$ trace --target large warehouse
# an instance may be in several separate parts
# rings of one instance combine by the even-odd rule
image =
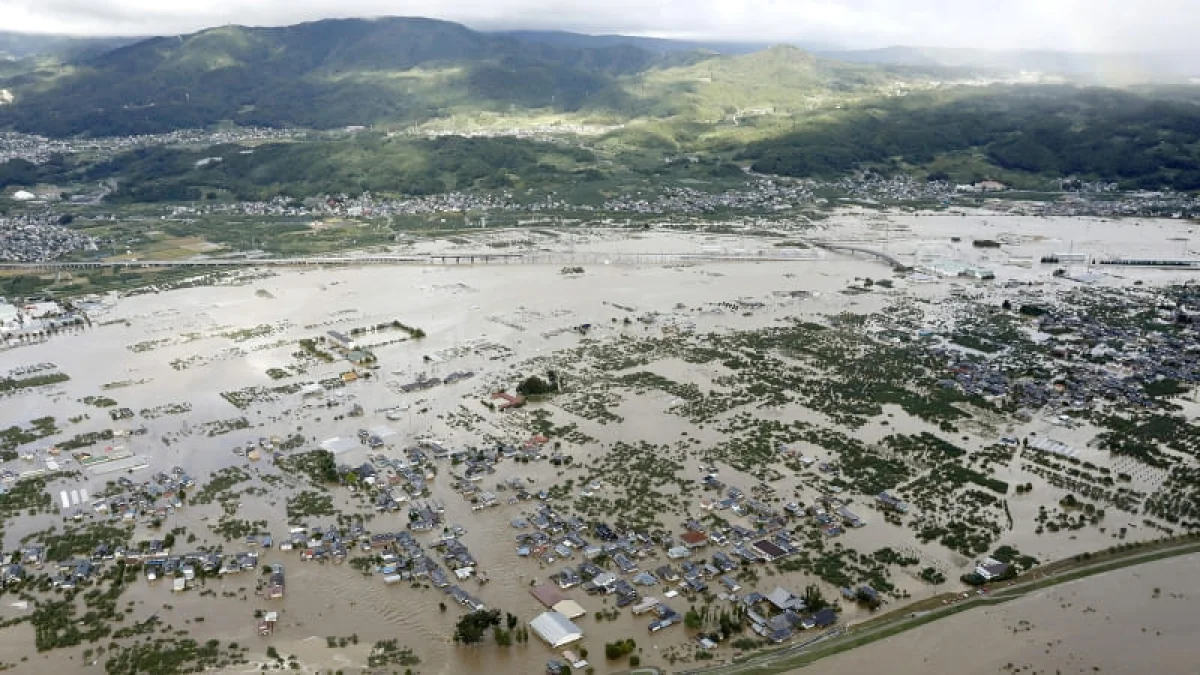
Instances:
[[[584,637],[581,629],[566,616],[556,611],[550,611],[539,615],[530,622],[530,626],[538,636],[552,647],[557,648],[580,640]]]

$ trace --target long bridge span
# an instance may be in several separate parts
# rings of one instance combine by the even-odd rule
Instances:
[[[160,260],[138,259],[83,261],[0,262],[0,270],[47,271],[115,268],[130,269],[171,268],[215,269],[283,267],[290,268],[383,265],[439,266],[490,264],[677,264],[715,262],[796,262],[820,260],[824,258],[818,248],[774,251],[730,252],[611,252],[545,251],[516,253],[458,252],[417,255],[352,255],[274,258],[205,258]],[[854,248],[840,245],[814,244],[814,246],[835,251],[846,251]],[[891,259],[892,265],[900,263]]]
[[[867,255],[878,259],[890,265],[894,268],[905,268],[910,267],[896,257],[886,252],[857,245],[823,241],[810,241],[812,245],[829,251],[853,254]]]

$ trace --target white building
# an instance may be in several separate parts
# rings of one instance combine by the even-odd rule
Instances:
[[[553,611],[557,613],[561,614],[569,619],[574,619],[586,615],[586,611],[583,607],[573,600],[569,599],[565,599],[557,603],[553,606]]]
[[[551,611],[542,614],[536,617],[530,622],[530,626],[539,637],[553,648],[558,648],[580,640],[584,637],[582,631],[576,624],[559,612]]]
[[[989,557],[977,563],[975,573],[986,581],[990,581],[1003,576],[1009,571],[1009,565],[1001,562]]]
[[[13,305],[5,303],[0,303],[0,327],[18,323],[19,312],[18,308]]]

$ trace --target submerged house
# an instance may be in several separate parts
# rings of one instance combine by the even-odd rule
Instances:
[[[908,506],[905,502],[885,491],[880,493],[876,498],[877,502],[881,508],[903,514],[907,512]]]
[[[583,639],[583,632],[577,625],[564,615],[555,611],[548,611],[534,618],[530,623],[530,627],[541,639],[555,649]]]
[[[266,597],[270,599],[278,599],[284,596],[285,587],[284,574],[282,565],[277,564],[273,566],[268,582],[267,587]]]

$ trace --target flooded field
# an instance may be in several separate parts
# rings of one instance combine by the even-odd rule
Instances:
[[[388,672],[520,674],[538,672],[562,653],[536,639],[509,647],[454,645],[455,624],[467,610],[426,578],[385,584],[378,550],[361,553],[352,537],[348,564],[301,560],[301,550],[279,549],[293,527],[411,533],[427,553],[454,527],[476,564],[459,589],[526,624],[545,609],[528,590],[588,558],[584,546],[520,556],[516,540],[546,510],[578,524],[581,538],[597,545],[596,524],[621,525],[623,547],[600,553],[609,570],[615,554],[628,550],[642,572],[737,550],[736,540],[667,556],[682,533],[748,531],[743,544],[775,541],[795,549],[764,564],[744,562],[726,574],[705,573],[706,591],[687,590],[657,578],[638,592],[659,598],[677,613],[703,608],[703,632],[713,632],[720,612],[745,620],[748,593],[787,589],[798,597],[810,587],[840,606],[838,624],[854,623],[873,610],[842,591],[874,583],[893,606],[945,592],[1000,544],[1043,562],[1189,529],[1109,504],[1104,518],[1048,531],[1046,508],[1072,519],[1085,508],[1061,502],[1074,493],[1102,507],[1125,497],[1067,487],[1068,467],[1043,467],[1029,449],[998,446],[1001,436],[1034,443],[1045,436],[1077,450],[1074,458],[1152,500],[1168,472],[1094,446],[1102,418],[1064,419],[1057,408],[1017,416],[1004,406],[965,396],[943,403],[936,372],[904,385],[904,374],[826,368],[867,362],[901,343],[887,336],[910,324],[947,335],[961,329],[963,308],[1046,301],[1088,288],[1160,287],[1194,279],[1179,270],[1073,268],[1057,277],[1036,259],[1056,253],[1175,255],[1191,240],[1186,222],[1115,223],[971,216],[845,216],[793,236],[886,249],[919,269],[904,275],[875,260],[811,248],[798,260],[636,264],[613,262],[612,255],[733,251],[766,256],[780,251],[778,238],[674,232],[578,233],[538,239],[553,263],[288,270],[208,286],[103,300],[88,313],[92,325],[0,353],[0,374],[44,363],[70,380],[2,394],[0,429],[53,416],[55,431],[15,448],[6,484],[47,475],[47,508],[6,510],[3,550],[20,552],[59,531],[115,521],[131,547],[173,533],[171,553],[257,551],[257,568],[240,574],[208,575],[173,593],[171,579],[135,575],[119,597],[129,623],[153,617],[197,641],[235,642],[247,651],[231,673],[286,663],[306,672],[364,669],[377,642],[395,639],[421,660]],[[596,673],[629,668],[628,658],[605,660],[605,644],[633,637],[640,663],[677,670],[725,660],[766,640],[745,626],[741,645],[698,646],[696,629],[678,624],[650,634],[651,616],[617,610],[617,594],[586,594],[577,586],[563,592],[586,611],[577,621]],[[93,509],[94,501],[126,492],[113,481],[153,482],[176,467],[196,483],[176,505],[141,510],[121,520]],[[28,622],[0,630],[0,661],[104,673],[106,657],[75,649],[34,652]],[[321,447],[345,468],[371,467],[372,484],[322,483],[297,461]],[[413,447],[446,454],[411,466],[428,487],[405,494],[396,508],[376,508],[381,486],[400,498]],[[531,376],[555,378],[559,390],[508,411],[494,392],[512,393]],[[920,271],[948,260],[993,270],[995,279],[977,280]],[[935,450],[941,446],[964,465],[955,490],[942,491]],[[515,236],[490,232],[461,243],[423,243],[426,251],[471,251]],[[287,593],[276,600],[255,593],[273,563],[286,566]],[[996,630],[1022,611],[1015,605],[969,618]],[[862,522],[830,529],[819,512],[852,508]],[[875,501],[882,490],[898,492],[912,507],[898,516]],[[27,617],[38,598],[0,608],[0,620]],[[436,526],[417,530],[419,504],[438,503]],[[256,626],[265,611],[279,612],[271,636],[260,636]],[[1174,402],[1184,417],[1199,413],[1194,392]],[[875,379],[894,381],[887,399],[870,398]],[[1002,251],[973,247],[983,237],[1004,242]],[[245,536],[267,534],[275,541],[263,548]],[[987,476],[1003,481],[1003,489],[975,485]],[[481,491],[493,493],[495,506],[481,508]],[[736,487],[732,510],[718,502]]]

